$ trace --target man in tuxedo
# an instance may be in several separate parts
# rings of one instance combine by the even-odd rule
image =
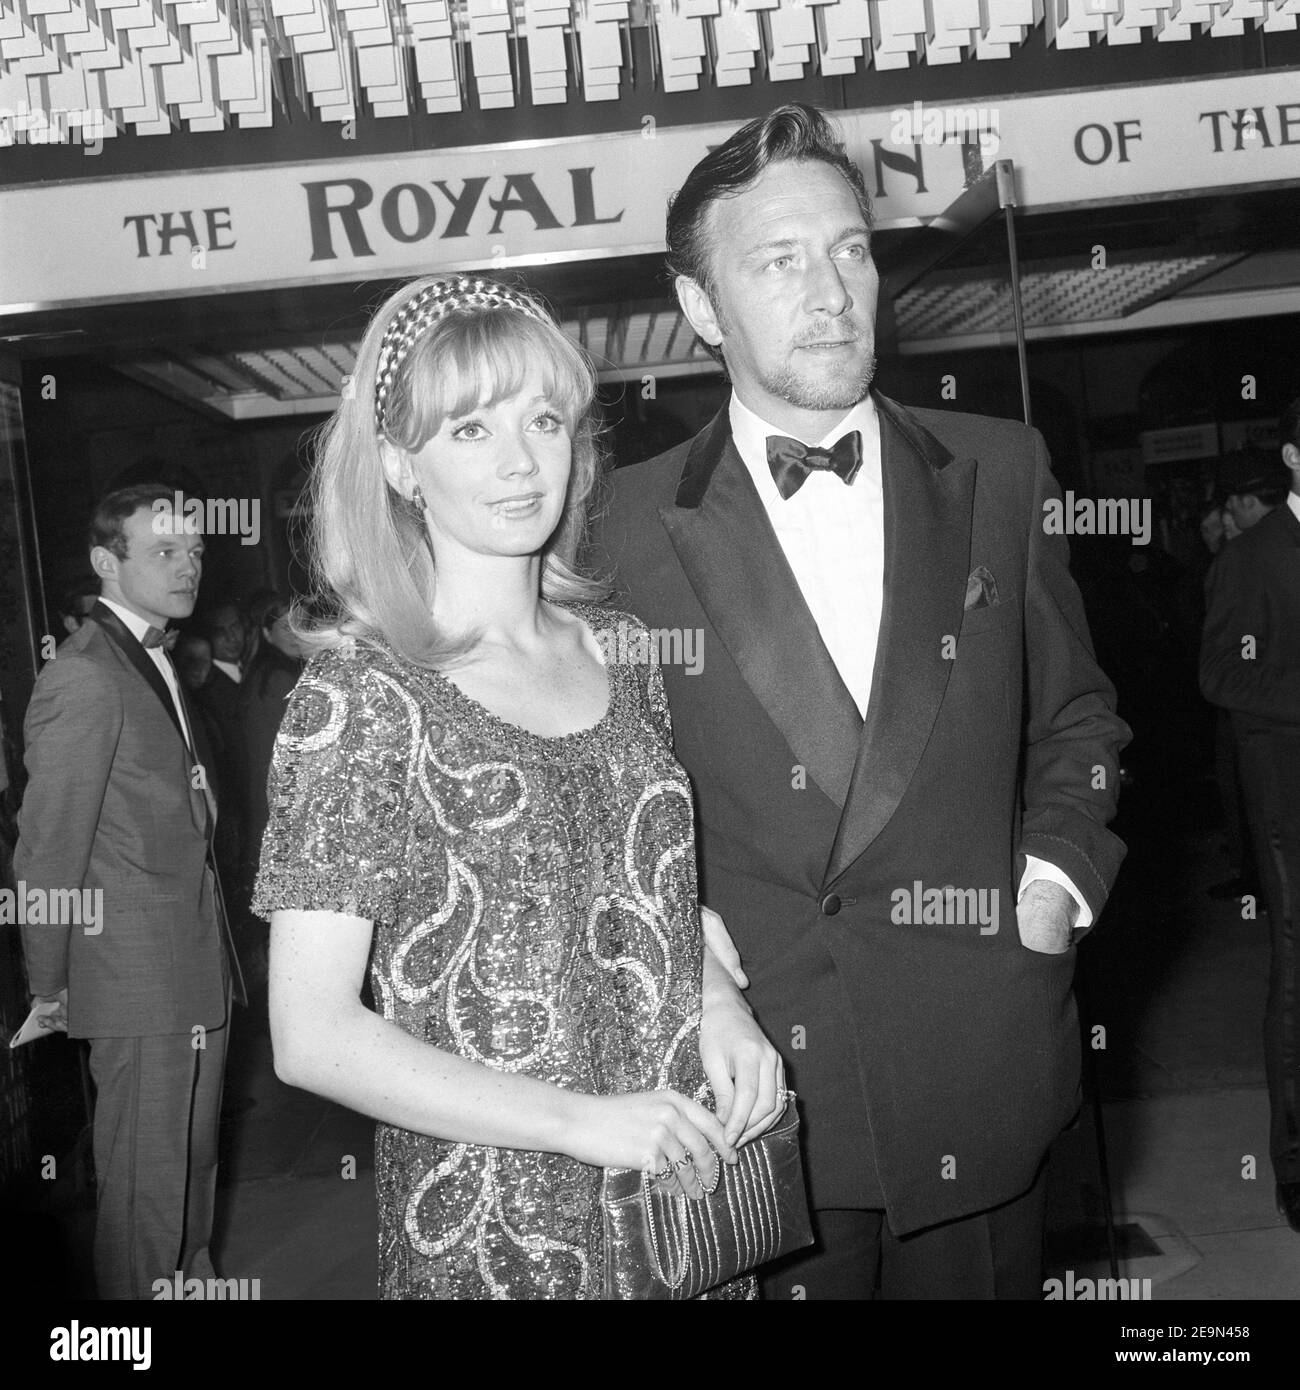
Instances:
[[[90,526],[90,559],[102,592],[84,625],[60,646],[36,680],[25,723],[28,784],[20,816],[14,875],[54,902],[59,889],[103,894],[97,931],[66,922],[26,925],[23,934],[30,986],[37,1001],[58,1001],[55,1026],[90,1042],[90,1066],[96,1089],[93,1142],[98,1188],[94,1259],[100,1297],[149,1299],[154,1279],[214,1276],[209,1249],[215,1196],[218,1124],[232,984],[242,998],[237,962],[230,951],[211,851],[215,807],[165,637],[167,622],[189,616],[198,595],[204,540],[171,511],[173,489],[145,484],[110,493],[99,505]]]
[[[1244,532],[1219,552],[1207,580],[1207,608],[1201,652],[1200,683],[1205,698],[1229,712],[1250,830],[1270,925],[1271,967],[1265,1018],[1265,1059],[1271,1111],[1270,1146],[1278,1208],[1293,1230],[1300,1232],[1300,799],[1300,397],[1285,410],[1279,423],[1283,466],[1261,450],[1242,451],[1231,461],[1228,507]]]
[[[765,1277],[768,1298],[1042,1297],[1043,1157],[1077,1107],[1079,1050],[1071,988],[1075,942],[1102,910],[1124,849],[1103,827],[1115,810],[1119,751],[1128,735],[1094,656],[1062,536],[1045,532],[1045,503],[1059,497],[1039,434],[1012,422],[906,408],[870,391],[878,281],[870,250],[870,204],[861,178],[818,111],[792,104],[748,125],[697,165],[670,205],[667,245],[683,312],[731,376],[731,400],[693,441],[617,475],[597,544],[626,603],[654,629],[702,633],[703,670],[664,667],[678,756],[694,779],[700,826],[702,898],[725,919],[741,952],[754,1014],[782,1053],[801,1108],[818,1245]]]

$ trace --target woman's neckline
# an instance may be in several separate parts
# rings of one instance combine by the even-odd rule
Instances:
[[[440,686],[450,692],[455,701],[473,710],[482,718],[515,736],[552,748],[589,742],[600,735],[613,718],[618,697],[618,684],[615,678],[616,667],[611,667],[601,655],[601,664],[606,680],[606,702],[604,711],[593,724],[561,734],[540,734],[496,713],[481,701],[465,692],[449,677],[434,669],[426,668],[428,674],[436,679]],[[573,614],[591,636],[597,651],[601,648],[595,630],[585,614],[593,606],[580,600],[544,600]]]

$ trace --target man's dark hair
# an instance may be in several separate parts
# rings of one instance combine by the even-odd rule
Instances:
[[[1278,424],[1278,442],[1280,447],[1290,444],[1300,449],[1300,396],[1296,396],[1282,411]]]
[[[871,203],[861,171],[848,155],[824,113],[805,103],[790,103],[748,123],[694,166],[681,188],[669,200],[666,234],[669,272],[692,279],[716,305],[709,265],[710,246],[704,225],[713,202],[746,190],[775,162],[824,162],[842,175],[852,190],[867,228],[872,226]],[[712,345],[705,345],[718,360],[722,354]]]
[[[119,559],[127,559],[127,541],[124,522],[140,508],[152,508],[154,503],[160,500],[173,502],[176,490],[160,482],[151,482],[120,488],[105,495],[97,505],[90,524],[88,536],[89,549],[102,545]]]
[[[1263,506],[1274,507],[1285,501],[1290,485],[1290,473],[1274,453],[1253,445],[1243,445],[1222,458],[1218,471],[1219,489],[1223,497],[1238,496],[1256,496]]]

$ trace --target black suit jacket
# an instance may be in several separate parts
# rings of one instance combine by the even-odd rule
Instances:
[[[730,435],[726,408],[694,441],[616,476],[597,544],[627,605],[652,627],[702,630],[703,670],[664,667],[678,755],[693,778],[699,813],[702,899],[725,917],[751,978],[750,1003],[783,1055],[802,1102],[811,1195],[816,1206],[887,1206],[892,1227],[902,1233],[997,1205],[1027,1189],[1050,1142],[1077,1109],[1079,1037],[1070,988],[1075,952],[1048,958],[1019,944],[1014,895],[1027,853],[1059,865],[1100,914],[1124,853],[1105,825],[1115,811],[1119,752],[1129,733],[1114,712],[1114,691],[1097,667],[1063,538],[1043,534],[1043,501],[1058,494],[1039,434],[1010,422],[902,407],[879,397],[885,514],[885,597],[870,706],[864,723],[829,656]],[[998,928],[896,920],[915,884],[998,892]]]
[[[1285,501],[1242,535],[1227,543],[1217,556],[1207,579],[1207,610],[1201,651],[1200,678],[1202,692],[1210,702],[1230,710],[1238,732],[1300,725],[1300,522]]]

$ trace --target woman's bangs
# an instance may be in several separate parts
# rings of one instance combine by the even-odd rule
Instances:
[[[591,389],[576,351],[560,337],[559,330],[512,312],[492,312],[450,317],[411,353],[408,378],[419,446],[437,433],[444,420],[459,418],[519,394],[536,368],[540,370],[543,392],[562,413],[573,431],[590,401]]]

